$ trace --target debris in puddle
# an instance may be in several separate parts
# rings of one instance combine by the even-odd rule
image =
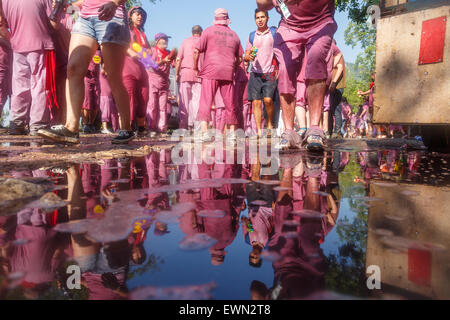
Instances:
[[[274,251],[267,250],[263,250],[261,254],[261,257],[265,260],[269,261],[270,262],[274,262],[278,261],[282,258],[280,254],[278,252]]]
[[[324,217],[325,215],[320,212],[312,210],[308,210],[306,209],[304,210],[295,210],[291,212],[291,214],[299,216],[303,218],[315,218],[319,219]]]
[[[203,233],[199,233],[185,238],[179,243],[179,247],[181,250],[188,251],[198,251],[202,250],[207,249],[213,245],[218,241],[208,235]]]
[[[44,195],[38,200],[34,201],[27,205],[28,208],[36,208],[41,209],[47,211],[51,211],[55,209],[67,206],[68,202],[68,201],[61,199],[58,195],[53,192],[49,192]]]
[[[225,217],[226,213],[225,211],[221,210],[202,210],[198,212],[198,216],[208,218],[221,218]]]
[[[155,287],[151,286],[145,287],[141,287],[134,290],[130,294],[129,299],[132,300],[209,300],[213,299],[212,292],[217,286],[216,282],[211,282],[206,284],[200,285],[185,286],[175,287]]]

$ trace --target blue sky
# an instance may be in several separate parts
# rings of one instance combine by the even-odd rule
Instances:
[[[169,47],[179,47],[184,39],[190,36],[192,26],[198,24],[205,28],[211,25],[214,18],[213,12],[220,7],[227,9],[232,21],[231,28],[239,34],[244,47],[250,32],[256,29],[253,17],[256,6],[256,0],[166,0],[158,1],[154,5],[147,0],[140,0],[149,15],[146,25],[146,33],[149,39],[153,39],[156,33],[163,32],[173,37],[169,43]],[[348,23],[347,13],[343,13],[337,12],[335,17],[338,24],[338,30],[335,36],[338,46],[342,51],[347,62],[354,62],[361,49],[357,47],[353,48],[345,45],[344,40],[344,32]],[[270,25],[277,26],[281,16],[273,10],[270,13]]]

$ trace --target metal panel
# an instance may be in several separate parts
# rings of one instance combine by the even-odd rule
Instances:
[[[445,35],[447,18],[445,16],[429,20],[423,21],[422,28],[421,44],[420,51],[419,64],[422,65],[432,63],[442,63],[443,59],[445,40]]]
[[[446,23],[445,43],[442,63],[418,65],[420,49],[422,25],[423,21],[445,16],[450,17],[450,5],[383,18],[378,22],[377,33],[376,66],[374,123],[423,124],[450,124],[450,118],[450,69],[450,23]]]

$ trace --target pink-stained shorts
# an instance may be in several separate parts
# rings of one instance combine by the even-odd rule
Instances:
[[[202,88],[200,102],[200,106],[198,114],[198,121],[204,121],[208,122],[211,121],[211,108],[214,102],[216,94],[219,89],[226,109],[225,114],[226,124],[231,125],[237,125],[238,121],[234,98],[234,86],[232,81],[214,80],[207,79],[203,79],[202,84]]]
[[[334,22],[319,26],[307,32],[301,33],[288,28],[282,25],[278,30],[274,40],[274,52],[280,66],[278,83],[278,87],[280,94],[290,94],[296,96],[297,92],[297,82],[303,61],[302,57],[303,47],[305,50],[305,57],[306,61],[305,70],[305,80],[324,80],[329,79],[330,75],[329,66],[331,54],[332,56],[331,47],[332,39],[337,29],[337,24]]]

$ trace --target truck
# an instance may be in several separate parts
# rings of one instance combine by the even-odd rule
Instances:
[[[379,0],[380,15],[377,25],[376,62],[375,73],[374,115],[373,122],[380,125],[393,124],[419,128],[424,143],[427,147],[448,150],[450,137],[450,25],[448,21],[450,14],[450,0]]]

